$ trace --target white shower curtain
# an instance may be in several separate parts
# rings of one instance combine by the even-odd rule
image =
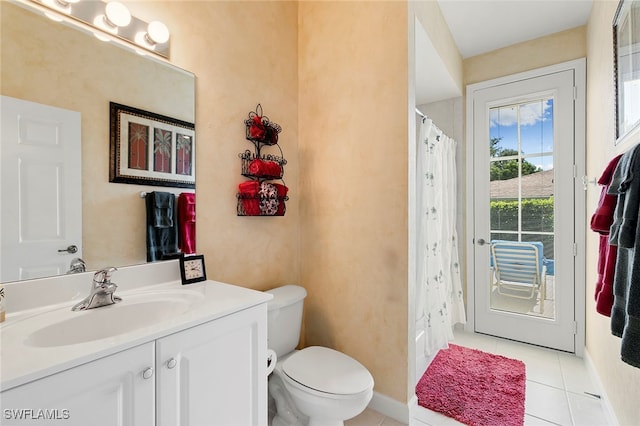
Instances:
[[[466,322],[460,274],[456,225],[456,167],[455,160],[456,142],[442,133],[429,118],[424,118],[421,123],[417,155],[418,196],[418,234],[417,309],[417,318],[424,323],[419,326],[425,330],[424,356],[434,355],[439,349],[448,347],[448,342],[453,339],[453,325]]]

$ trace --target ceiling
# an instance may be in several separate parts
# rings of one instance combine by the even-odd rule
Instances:
[[[469,57],[521,42],[586,24],[591,10],[592,0],[438,0],[439,5],[455,41],[463,58]]]
[[[463,58],[467,58],[521,42],[586,24],[590,13],[593,0],[437,0],[447,24]],[[452,80],[422,26],[416,24],[416,69],[417,73],[416,92],[417,105],[462,95]]]

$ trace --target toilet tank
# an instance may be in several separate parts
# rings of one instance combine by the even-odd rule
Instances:
[[[303,301],[307,294],[306,290],[302,287],[295,285],[287,285],[266,291],[274,296],[268,303],[267,334],[268,348],[274,350],[279,358],[280,357],[293,351],[299,343],[303,309]]]

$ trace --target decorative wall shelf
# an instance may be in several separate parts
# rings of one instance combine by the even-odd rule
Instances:
[[[248,149],[238,155],[241,161],[241,175],[249,179],[238,185],[237,204],[237,216],[283,216],[286,210],[286,205],[288,189],[284,183],[283,177],[284,173],[284,166],[288,163],[285,159],[281,148],[278,144],[279,134],[283,129],[263,115],[262,106],[258,104],[255,111],[251,111],[245,121],[246,131],[246,139],[253,144],[253,150]],[[273,147],[277,148],[279,154],[262,153],[264,148]],[[283,183],[274,183],[273,180],[279,180]]]

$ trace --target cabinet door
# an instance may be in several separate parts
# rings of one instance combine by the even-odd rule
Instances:
[[[46,425],[50,424],[70,426],[154,426],[155,402],[154,374],[145,379],[143,375],[146,369],[153,367],[154,359],[154,343],[148,343],[47,377],[3,392],[0,398],[2,420],[0,424],[21,425]]]
[[[266,327],[266,304],[257,306],[175,334],[156,341],[157,381],[157,426],[233,426],[237,425],[258,426],[267,424]]]

